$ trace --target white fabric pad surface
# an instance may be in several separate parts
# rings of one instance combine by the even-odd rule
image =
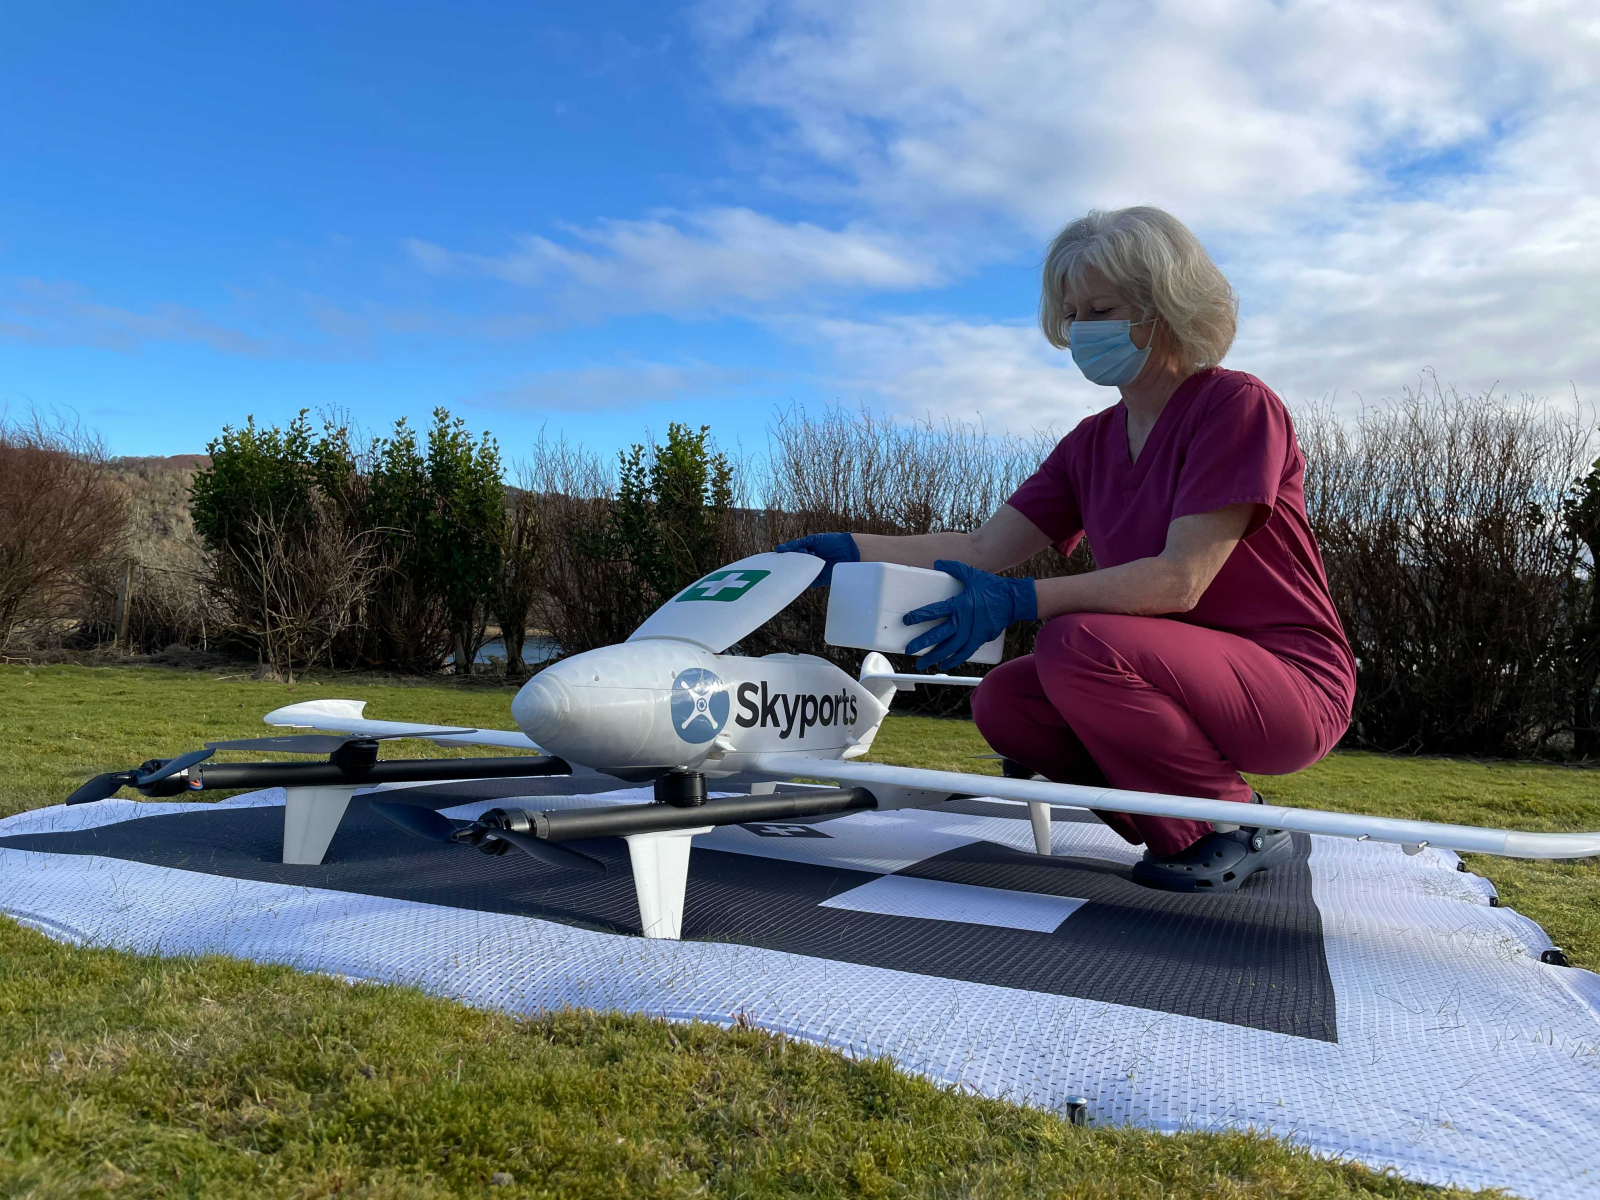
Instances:
[[[727,1023],[740,1014],[753,1024],[858,1056],[888,1056],[902,1069],[986,1095],[1062,1111],[1068,1095],[1088,1096],[1091,1124],[1131,1123],[1166,1131],[1249,1127],[1429,1183],[1503,1187],[1531,1199],[1600,1195],[1600,976],[1538,961],[1551,942],[1531,920],[1489,902],[1494,889],[1439,850],[1406,857],[1398,847],[1314,838],[1309,867],[1337,1009],[1337,1042],[1164,1012],[717,941],[659,942],[535,918],[183,870],[105,856],[0,848],[0,912],[61,941],[152,954],[221,953],[355,979],[410,984],[463,1002],[525,1014],[571,1005]],[[838,866],[881,876],[825,901],[830,908],[1048,932],[1076,919],[1080,900],[893,875],[902,867],[985,840],[1032,851],[1028,821],[922,810],[859,814],[825,823],[826,838],[773,827],[728,827],[696,840],[696,848]],[[152,815],[282,804],[282,792],[261,792],[211,804],[110,802],[32,811],[0,821],[0,837],[92,828]],[[1054,853],[1126,865],[1138,854],[1101,825],[1057,820]],[[630,790],[592,799],[539,797],[537,808],[640,801],[645,794]],[[505,800],[445,810],[462,820]]]

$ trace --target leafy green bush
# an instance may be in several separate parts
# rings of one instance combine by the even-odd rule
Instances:
[[[234,639],[254,649],[262,661],[292,677],[294,670],[328,655],[361,613],[384,568],[375,539],[367,532],[361,513],[363,490],[348,428],[327,423],[316,437],[304,410],[285,429],[257,427],[252,417],[242,428],[228,427],[208,445],[211,465],[197,473],[190,487],[194,526],[211,556],[208,585],[219,601]]]
[[[733,470],[725,454],[715,449],[706,425],[694,433],[686,425],[671,423],[665,446],[636,444],[621,457],[619,491],[602,535],[586,548],[586,553],[628,561],[648,591],[653,604],[662,602],[726,560],[729,552],[728,521],[733,505]]]
[[[666,444],[638,444],[619,455],[618,482],[614,488],[596,459],[563,443],[538,447],[530,478],[546,510],[545,524],[565,545],[551,549],[543,618],[554,640],[569,654],[622,641],[657,607],[707,571],[765,546],[742,548],[736,538],[737,472],[703,425],[697,432],[680,423],[670,424]]]
[[[377,442],[372,452],[369,521],[390,532],[394,577],[379,599],[369,651],[379,662],[409,670],[436,670],[453,650],[458,671],[468,672],[484,637],[487,597],[496,583],[500,565],[500,533],[505,501],[498,444],[487,432],[476,443],[461,420],[438,408],[423,447],[405,419],[398,420],[393,435]]]
[[[408,671],[436,671],[454,649],[457,662],[470,666],[483,639],[487,597],[497,577],[504,496],[498,446],[487,433],[477,440],[443,408],[436,410],[424,447],[403,417],[390,436],[359,446],[348,427],[326,419],[316,435],[304,410],[286,428],[228,427],[208,447],[211,465],[197,473],[191,491],[195,527],[212,557],[210,584],[230,615],[235,634],[280,670],[304,665],[308,654],[337,666],[379,666]]]
[[[252,416],[243,427],[225,426],[220,436],[207,444],[210,466],[198,472],[191,485],[191,506],[195,528],[213,553],[242,544],[250,516],[266,513],[293,522],[310,521],[314,495],[319,491],[343,505],[350,516],[359,510],[358,464],[348,427],[325,423],[320,435],[314,437],[305,409],[285,429],[257,427]]]

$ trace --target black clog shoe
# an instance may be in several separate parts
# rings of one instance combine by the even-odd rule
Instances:
[[[1288,860],[1293,854],[1292,836],[1286,831],[1252,827],[1243,827],[1232,831],[1208,833],[1183,850],[1173,855],[1155,856],[1148,851],[1132,868],[1132,881],[1148,887],[1177,892],[1220,892],[1237,890],[1251,876]],[[1262,803],[1258,795],[1254,803]]]

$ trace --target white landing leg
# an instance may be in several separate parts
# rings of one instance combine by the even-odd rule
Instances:
[[[287,864],[316,865],[321,864],[328,846],[342,819],[355,788],[348,786],[287,788],[286,795],[282,861]]]
[[[712,831],[713,826],[681,830],[630,835],[623,837],[628,846],[644,936],[649,938],[679,939],[681,931],[691,841],[694,836]]]
[[[1030,802],[1028,804],[1030,820],[1037,854],[1048,855],[1052,854],[1051,837],[1052,820],[1050,804],[1045,802]]]

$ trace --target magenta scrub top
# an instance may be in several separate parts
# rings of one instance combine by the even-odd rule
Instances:
[[[1125,404],[1121,402],[1079,423],[1008,502],[1068,553],[1085,534],[1099,568],[1161,554],[1171,520],[1243,503],[1260,505],[1246,533],[1193,610],[1168,618],[1243,636],[1298,668],[1348,715],[1355,691],[1354,660],[1329,592],[1324,567],[1305,512],[1303,460],[1286,407],[1259,379],[1241,372],[1213,369],[1195,374],[1178,387],[1159,416],[1136,462],[1129,461]]]

